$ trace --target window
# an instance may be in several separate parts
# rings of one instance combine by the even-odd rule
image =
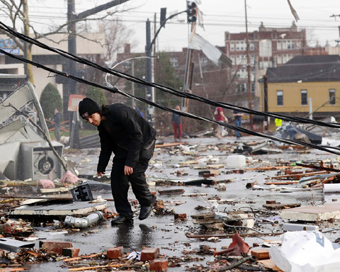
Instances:
[[[254,43],[250,43],[250,51],[254,51],[255,45],[254,47]]]
[[[178,63],[178,59],[176,58],[170,58],[170,62],[173,67],[178,67],[179,66]]]
[[[230,51],[234,51],[235,47],[234,48],[234,43],[230,43]]]
[[[278,92],[277,90],[277,104],[278,106],[282,106],[283,104],[283,91],[279,90]]]
[[[308,104],[307,101],[307,90],[301,90],[301,105],[307,105]]]
[[[335,93],[335,89],[329,89],[329,104],[331,105],[335,105],[336,100]]]
[[[280,40],[277,42],[277,50],[282,50],[282,44]]]

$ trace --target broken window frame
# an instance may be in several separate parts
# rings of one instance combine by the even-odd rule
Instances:
[[[278,90],[276,91],[277,99],[277,106],[283,106],[283,90]]]
[[[329,89],[329,104],[331,105],[335,105],[336,103],[335,89]]]
[[[308,93],[306,89],[302,89],[304,90],[301,90],[301,105],[308,105]]]

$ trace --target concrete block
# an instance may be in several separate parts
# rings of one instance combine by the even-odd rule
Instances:
[[[310,206],[300,207],[283,210],[279,214],[282,219],[285,219],[293,221],[304,221],[309,222],[324,221],[332,219],[340,219],[340,205],[339,203],[333,204],[326,204],[328,203],[318,206]]]
[[[123,255],[123,247],[115,247],[113,248],[109,248],[107,251],[107,258],[110,259],[114,259],[121,258]]]
[[[141,261],[147,261],[156,259],[159,255],[159,249],[157,248],[146,248],[142,250],[141,255]]]
[[[62,251],[62,255],[64,256],[68,256],[72,258],[74,257],[78,257],[79,255],[80,249],[76,248],[63,248]]]
[[[166,259],[155,259],[150,261],[150,271],[154,271],[159,272],[167,271],[168,269],[168,260]]]
[[[65,248],[72,248],[73,246],[74,245],[70,242],[60,241],[41,241],[41,249],[47,252],[52,253],[62,254],[62,250]]]
[[[298,224],[290,223],[284,223],[283,226],[283,231],[302,231],[304,230],[309,231],[319,231],[319,227],[315,225]]]

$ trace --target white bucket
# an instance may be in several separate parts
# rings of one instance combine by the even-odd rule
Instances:
[[[243,155],[229,155],[226,161],[228,169],[229,168],[241,168],[246,166],[246,157]]]

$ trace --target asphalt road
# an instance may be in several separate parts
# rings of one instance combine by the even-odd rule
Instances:
[[[217,250],[230,244],[231,239],[221,239],[215,243],[186,237],[185,232],[196,232],[200,229],[199,225],[193,223],[191,215],[208,212],[214,203],[208,199],[218,197],[224,200],[229,200],[227,204],[221,204],[217,206],[218,211],[227,213],[239,210],[260,210],[268,199],[287,204],[298,203],[302,205],[320,204],[323,200],[323,195],[321,191],[315,191],[295,192],[271,190],[256,190],[246,189],[247,183],[257,182],[259,185],[263,185],[267,178],[277,174],[277,170],[264,172],[246,171],[242,174],[227,172],[233,170],[227,167],[226,162],[229,151],[221,151],[216,147],[226,145],[235,145],[235,137],[226,137],[221,139],[213,138],[200,138],[184,139],[186,151],[195,151],[190,155],[184,155],[181,151],[175,152],[168,149],[157,149],[147,172],[151,190],[156,192],[157,198],[167,202],[182,201],[184,204],[168,206],[176,213],[186,213],[188,221],[182,222],[175,222],[173,215],[153,215],[143,221],[138,221],[138,207],[136,211],[137,216],[132,226],[111,226],[109,221],[105,221],[90,229],[68,234],[42,230],[36,231],[35,235],[42,239],[59,240],[64,240],[72,242],[74,247],[80,248],[80,254],[87,254],[105,251],[110,247],[123,246],[125,252],[141,251],[142,247],[159,247],[161,255],[182,257],[182,250],[198,250],[201,245],[206,245]],[[208,187],[202,186],[175,186],[165,187],[155,186],[155,181],[169,179],[175,181],[191,180],[200,178],[197,173],[203,169],[194,169],[192,164],[185,167],[179,167],[180,163],[196,160],[200,160],[202,166],[209,164],[208,158],[216,164],[224,164],[221,175],[215,177],[215,181],[228,180],[233,180],[226,184],[226,191],[218,191],[215,186]],[[298,161],[309,162],[336,158],[337,156],[313,149],[308,155],[289,150],[281,154],[268,154],[248,157],[253,161],[247,167],[275,166],[279,162],[293,162]],[[69,152],[67,155],[68,159],[74,161],[80,174],[94,174],[99,153],[99,149],[87,149],[75,153]],[[67,271],[62,262],[34,265],[30,271]],[[158,191],[166,189],[184,189],[185,194],[203,194],[194,197],[178,195],[170,196],[159,195]],[[282,232],[282,225],[261,224],[257,229],[262,232]],[[245,242],[252,246],[254,242],[260,243],[265,239],[280,239],[280,236],[272,237],[261,236],[257,238],[244,238]],[[265,140],[255,137],[243,137],[241,142],[261,142]],[[187,263],[183,262],[181,267],[171,268],[167,271],[184,271],[185,266],[192,267],[193,263]],[[200,262],[205,265],[214,259],[212,255],[203,255]],[[336,223],[327,223],[322,229],[331,229],[337,227]],[[332,239],[338,238],[336,232],[329,231],[328,235]],[[110,193],[98,192],[104,198],[112,198]],[[162,138],[163,142],[173,142],[173,138]],[[208,208],[202,211],[195,210],[199,205]],[[108,202],[109,208],[114,209],[113,202]],[[182,171],[182,176],[177,176],[177,171]],[[131,191],[130,198],[135,199]],[[290,185],[294,188],[301,185]]]

